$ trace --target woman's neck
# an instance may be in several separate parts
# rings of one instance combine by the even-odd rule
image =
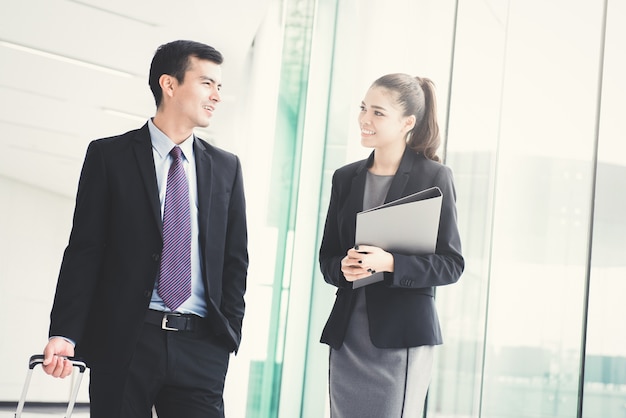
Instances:
[[[399,167],[404,151],[405,147],[400,148],[398,147],[392,149],[388,148],[382,149],[375,149],[373,163],[369,170],[371,173],[379,175],[394,175]]]

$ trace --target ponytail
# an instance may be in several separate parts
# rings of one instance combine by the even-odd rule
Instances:
[[[421,120],[417,120],[415,126],[409,133],[407,139],[407,145],[414,151],[422,154],[427,158],[439,162],[440,158],[436,153],[441,143],[440,134],[437,120],[436,103],[436,98],[434,90],[434,84],[430,79],[426,78],[415,77],[424,95],[424,103],[423,112]]]

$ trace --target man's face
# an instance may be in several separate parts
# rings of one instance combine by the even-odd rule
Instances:
[[[221,66],[211,61],[199,59],[195,57],[190,57],[189,66],[182,83],[178,83],[174,78],[174,86],[172,100],[172,106],[180,119],[180,123],[184,124],[188,128],[192,129],[196,127],[208,127],[216,106],[221,100],[220,92],[221,86]]]

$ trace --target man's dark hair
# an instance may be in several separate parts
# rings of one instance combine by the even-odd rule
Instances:
[[[162,90],[159,84],[159,79],[161,75],[165,74],[175,77],[179,83],[183,83],[185,74],[189,67],[190,63],[190,57],[195,57],[199,59],[211,61],[219,65],[223,63],[223,58],[222,54],[211,46],[198,42],[186,40],[179,40],[164,44],[157,48],[151,64],[149,76],[149,85],[154,97],[157,108],[159,107],[162,99]]]

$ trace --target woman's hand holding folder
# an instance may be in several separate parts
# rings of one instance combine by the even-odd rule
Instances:
[[[346,256],[342,260],[341,265],[342,271],[346,280],[352,282],[368,277],[377,272],[393,272],[394,268],[394,260],[392,254],[378,247],[366,245],[358,245],[353,248],[349,249]]]

